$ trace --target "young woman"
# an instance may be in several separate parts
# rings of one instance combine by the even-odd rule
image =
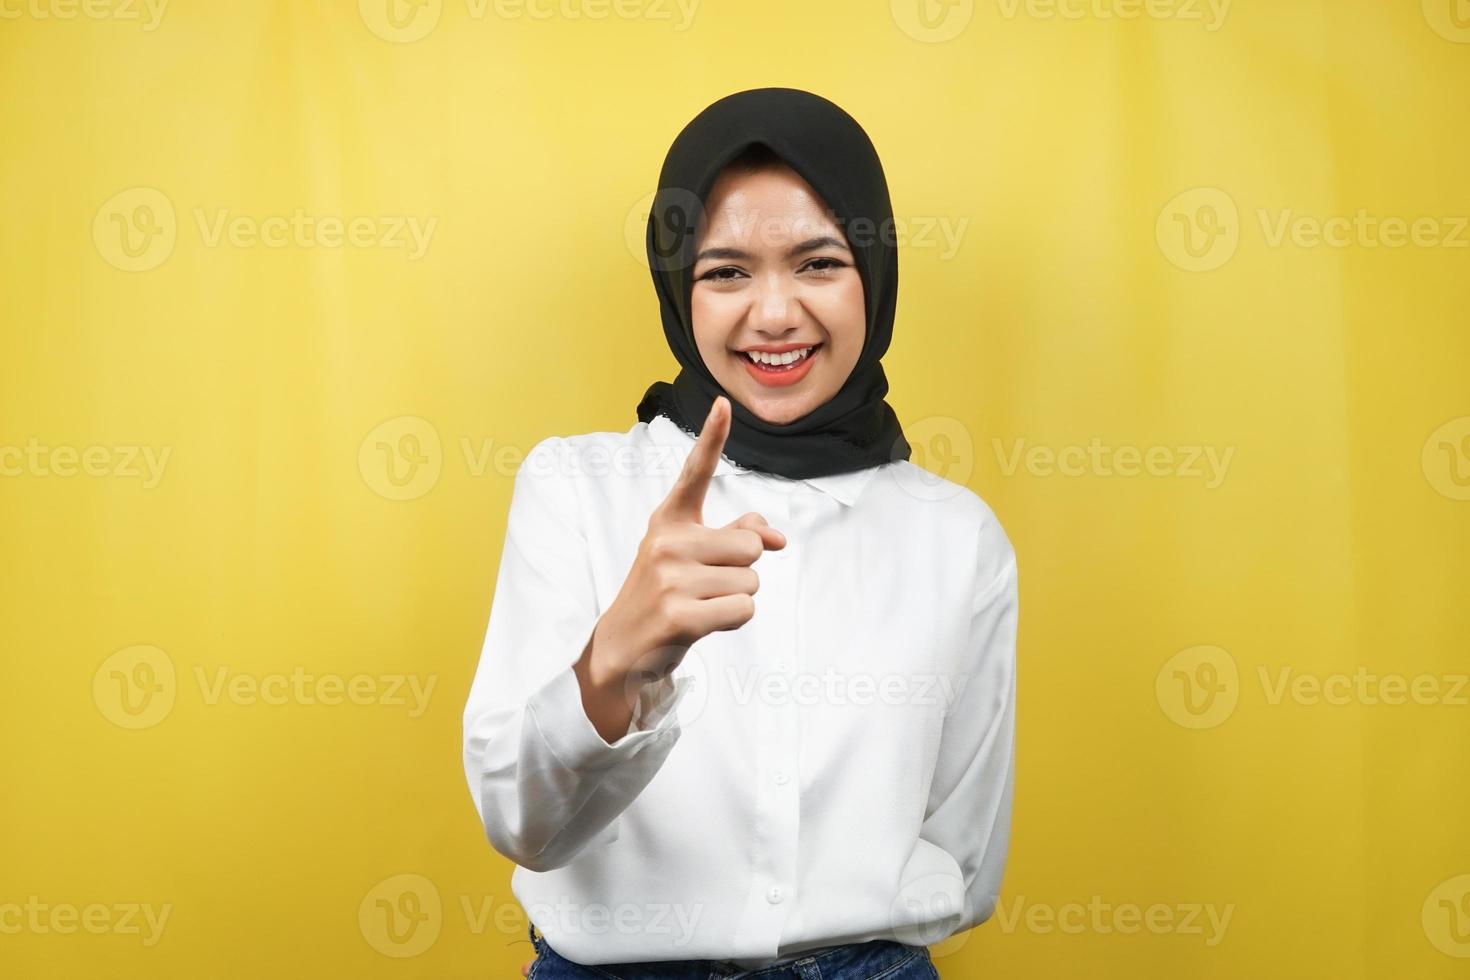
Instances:
[[[892,408],[880,359],[890,343],[898,282],[890,196],[877,153],[861,127],[839,107],[809,92],[774,88],[740,92],[708,106],[677,137],[663,166],[646,245],[667,339],[682,368],[674,382],[649,387],[630,430],[547,438],[536,445],[517,474],[487,636],[464,716],[465,773],[490,844],[516,864],[511,889],[530,915],[534,978],[936,978],[926,947],[991,916],[1008,850],[1012,793],[1017,600],[1015,555],[992,511],[974,492],[915,467]]]

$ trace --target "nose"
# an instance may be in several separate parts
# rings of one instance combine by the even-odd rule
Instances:
[[[750,314],[752,328],[765,335],[778,338],[800,326],[801,310],[791,285],[783,275],[762,277]]]

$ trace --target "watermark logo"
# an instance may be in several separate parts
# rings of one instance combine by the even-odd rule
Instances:
[[[359,472],[369,488],[386,499],[397,501],[413,500],[425,495],[436,485],[442,472],[443,456],[439,432],[428,420],[416,416],[402,416],[382,422],[370,431],[360,444],[358,456]]]
[[[383,955],[396,958],[409,958],[417,956],[428,950],[438,939],[444,921],[440,894],[431,880],[419,874],[401,874],[380,881],[366,893],[359,904],[358,919],[361,934],[372,948]]]
[[[1422,448],[1421,463],[1424,474],[1431,487],[1446,498],[1459,501],[1470,500],[1470,416],[1463,416],[1446,422],[1431,433]]]
[[[1443,881],[1431,891],[1424,901],[1422,909],[1422,925],[1426,936],[1436,949],[1448,956],[1459,958],[1470,958],[1470,874],[1462,874]]]
[[[1171,199],[1159,213],[1156,223],[1156,238],[1163,255],[1178,268],[1193,272],[1213,271],[1226,264],[1235,254],[1240,240],[1240,222],[1238,209],[1232,197],[1220,188],[1198,187],[1184,192]]]
[[[92,231],[94,243],[100,255],[111,265],[125,272],[143,272],[156,268],[169,258],[175,246],[177,235],[177,220],[172,203],[162,191],[149,187],[133,187],[115,194],[99,208],[94,218]]]
[[[1240,691],[1239,671],[1236,662],[1229,652],[1218,646],[1200,645],[1180,651],[1168,659],[1156,674],[1155,688],[1156,698],[1165,715],[1180,726],[1192,729],[1208,729],[1220,725],[1230,717],[1238,703]]]
[[[958,925],[972,913],[971,904],[961,876],[950,872],[940,871],[920,876],[903,884],[890,906],[889,919],[894,938],[903,943],[916,946],[932,946],[951,936]],[[952,953],[963,944],[962,940],[957,944],[945,947],[944,955]]]
[[[631,256],[640,264],[647,264],[657,271],[675,270],[684,266],[693,252],[693,247],[704,213],[703,201],[691,191],[681,188],[664,188],[644,195],[627,210],[624,226],[624,240]],[[654,223],[652,255],[647,246],[650,220],[657,199],[660,213]]]
[[[974,0],[890,0],[890,12],[895,23],[907,36],[924,43],[940,43],[954,39],[967,28],[974,16]]]
[[[1433,31],[1446,40],[1457,43],[1470,43],[1470,0],[1422,0],[1422,8],[1425,19]]]
[[[173,709],[177,694],[177,680],[173,661],[163,650],[151,645],[138,645],[121,649],[105,659],[93,676],[93,698],[98,710],[107,720],[120,727],[135,730],[149,728],[162,722]]]
[[[384,40],[395,43],[411,43],[425,37],[436,28],[442,13],[443,0],[358,0],[359,12],[364,23],[371,32]]]
[[[944,416],[929,416],[905,425],[903,432],[911,451],[909,459],[914,467],[897,467],[892,470],[896,482],[909,494],[921,500],[936,501],[948,498],[960,492],[968,484],[975,467],[975,448],[970,432],[958,419]]]

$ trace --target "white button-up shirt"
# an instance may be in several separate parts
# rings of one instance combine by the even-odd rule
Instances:
[[[516,863],[511,890],[554,950],[581,964],[723,958],[749,970],[836,945],[882,938],[929,946],[988,918],[995,908],[1008,849],[1013,786],[1017,586],[1014,550],[992,511],[975,493],[904,460],[835,475],[797,481],[745,469],[721,457],[706,494],[703,523],[716,528],[755,510],[788,539],[785,548],[760,555],[754,618],[737,630],[717,631],[697,641],[669,677],[641,690],[628,731],[609,745],[586,716],[573,666],[627,576],[652,513],[670,490],[695,440],[662,415],[627,430],[548,438],[537,444],[517,472],[485,642],[464,714],[464,764],[473,799],[492,847]]]

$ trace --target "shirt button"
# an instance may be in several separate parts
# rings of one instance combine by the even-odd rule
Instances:
[[[784,672],[788,669],[788,665],[786,661],[782,660],[777,662],[776,667],[779,672]]]
[[[778,886],[773,886],[768,891],[766,896],[769,903],[773,904],[777,904],[781,902],[783,898],[783,890]]]
[[[774,775],[774,779],[777,784],[785,785],[789,779],[787,772],[783,770],[777,770]]]

